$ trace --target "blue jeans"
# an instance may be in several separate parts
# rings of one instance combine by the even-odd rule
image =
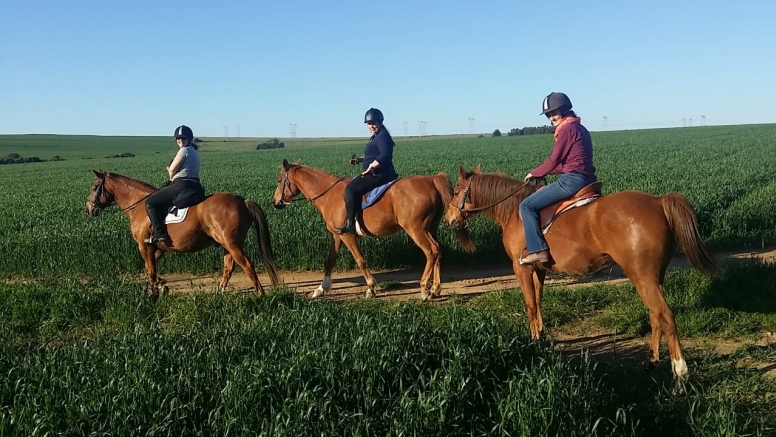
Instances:
[[[581,189],[597,180],[594,177],[572,172],[562,174],[559,179],[528,196],[521,202],[519,207],[523,222],[528,254],[549,249],[542,233],[540,221],[540,210],[560,201],[569,199]]]

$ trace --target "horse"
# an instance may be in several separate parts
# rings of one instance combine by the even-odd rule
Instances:
[[[184,222],[167,225],[172,242],[169,246],[165,243],[149,243],[145,241],[151,233],[150,221],[143,205],[145,199],[157,190],[154,186],[116,173],[92,170],[95,176],[86,205],[86,213],[94,218],[104,209],[114,203],[128,216],[132,235],[137,243],[140,254],[144,261],[151,285],[152,295],[157,296],[165,281],[157,275],[156,264],[165,252],[196,252],[216,244],[224,249],[224,271],[219,285],[221,290],[225,290],[235,268],[235,261],[244,270],[251,280],[257,293],[264,295],[264,289],[257,276],[253,264],[243,251],[243,245],[251,225],[256,224],[256,235],[263,261],[273,286],[280,283],[272,249],[267,220],[263,211],[256,203],[231,193],[220,192],[207,196],[205,200],[189,208]]]
[[[358,223],[366,235],[377,237],[387,236],[404,230],[426,256],[426,264],[420,280],[421,301],[440,296],[441,290],[440,265],[441,255],[437,232],[447,204],[452,197],[452,185],[448,176],[442,172],[433,176],[409,176],[397,180],[374,205],[364,209]],[[352,179],[337,176],[311,167],[289,162],[283,159],[277,187],[272,200],[276,208],[282,209],[301,193],[321,214],[332,239],[326,261],[323,280],[311,297],[318,297],[328,292],[332,288],[331,275],[343,242],[352,254],[366,281],[367,287],[365,298],[374,297],[377,283],[368,269],[357,242],[357,236],[350,234],[338,234],[334,229],[344,221],[346,213],[343,193],[346,185]],[[457,229],[455,233],[463,249],[468,252],[475,251],[474,243],[465,229]]]
[[[503,231],[503,245],[512,262],[515,275],[523,294],[532,339],[538,339],[543,329],[540,305],[546,272],[577,275],[590,274],[617,264],[633,284],[649,311],[651,338],[646,364],[650,368],[658,363],[661,332],[666,336],[674,377],[680,380],[687,379],[688,371],[683,356],[673,313],[664,298],[663,289],[664,277],[677,242],[693,266],[703,274],[714,275],[721,270],[720,264],[708,250],[701,239],[694,210],[684,196],[674,193],[657,196],[641,191],[621,191],[601,197],[584,206],[571,209],[557,216],[545,237],[550,248],[551,260],[546,264],[521,264],[520,259],[526,244],[519,208],[520,202],[539,188],[535,185],[513,179],[501,173],[482,173],[478,164],[470,173],[459,165],[459,179],[445,216],[447,224],[455,229],[464,226],[465,220],[479,212],[498,222]]]

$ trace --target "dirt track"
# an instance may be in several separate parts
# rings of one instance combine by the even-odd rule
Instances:
[[[452,294],[478,294],[499,289],[516,288],[517,284],[511,267],[507,266],[488,268],[446,268],[442,265],[442,295],[439,301],[445,301]],[[419,296],[418,283],[422,269],[407,269],[409,270],[376,271],[372,272],[378,283],[377,298],[390,298],[407,299]],[[334,300],[361,298],[365,290],[365,281],[359,270],[334,272],[332,276],[332,290],[324,298]],[[216,290],[221,274],[209,276],[196,276],[173,274],[164,276],[171,293],[186,293],[198,289],[205,291]],[[571,277],[549,276],[546,284],[572,286],[603,282],[611,283],[627,281],[620,268],[616,267],[585,277]],[[295,288],[299,293],[309,294],[319,286],[323,276],[322,272],[303,272],[283,271],[281,277],[289,288]],[[716,254],[720,260],[758,258],[771,262],[776,262],[776,248],[770,248],[760,251],[744,251]],[[228,287],[229,291],[248,291],[252,289],[250,281],[242,272],[238,271],[233,276]],[[683,257],[675,257],[670,267],[689,267],[688,261]],[[260,280],[265,287],[270,283],[267,275],[261,274]]]

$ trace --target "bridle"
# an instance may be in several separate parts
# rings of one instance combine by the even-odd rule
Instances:
[[[289,177],[289,170],[284,170],[283,188],[281,194],[281,204],[289,204],[293,202],[303,201],[307,201],[312,203],[316,200],[324,195],[334,187],[338,183],[345,179],[345,177],[340,177],[321,193],[311,198],[293,198],[288,201],[284,200],[285,196],[286,189],[288,189],[289,194],[293,196],[293,191],[291,185]]]
[[[102,206],[98,203],[101,197],[105,196],[106,191],[104,187],[104,182],[105,182],[104,178],[99,178],[99,182],[97,186],[94,191],[95,195],[94,200],[88,200],[88,204],[90,204],[92,209],[98,213],[102,212],[106,206],[110,206],[108,205]]]
[[[101,197],[106,197],[106,193],[111,195],[105,188],[105,178],[99,178],[99,182],[95,190],[95,195],[94,200],[88,200],[88,204],[90,204],[91,208],[98,213],[102,212],[106,208],[113,202],[101,206],[99,202]],[[147,199],[150,195],[154,193],[152,192],[125,208],[120,208],[120,211],[125,212],[135,207],[143,201]]]

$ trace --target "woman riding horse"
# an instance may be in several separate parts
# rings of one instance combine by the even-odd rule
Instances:
[[[596,182],[596,172],[593,162],[592,140],[587,129],[581,125],[580,120],[572,110],[572,103],[566,94],[554,92],[543,99],[542,112],[550,121],[555,128],[555,146],[550,156],[545,162],[528,173],[524,179],[525,183],[535,178],[542,178],[548,174],[561,174],[560,178],[530,195],[520,203],[519,209],[522,216],[528,256],[519,260],[521,264],[530,264],[536,262],[545,263],[550,260],[549,248],[541,230],[540,213],[542,209],[555,203],[570,198],[585,186]]]
[[[172,243],[168,234],[165,219],[169,208],[177,195],[186,190],[202,190],[199,177],[200,173],[200,158],[196,145],[193,141],[193,132],[188,126],[182,125],[175,129],[174,136],[179,150],[170,165],[166,167],[170,181],[148,197],[145,203],[147,213],[153,229],[152,235],[146,240],[147,244],[162,243],[170,246]]]
[[[392,162],[394,142],[387,128],[383,125],[384,117],[381,111],[375,108],[369,108],[364,117],[364,121],[372,135],[365,147],[364,157],[350,159],[352,166],[362,162],[364,171],[347,185],[344,192],[344,197],[346,208],[346,218],[343,226],[334,229],[340,234],[356,234],[355,220],[361,209],[361,197],[373,189],[398,178]]]

